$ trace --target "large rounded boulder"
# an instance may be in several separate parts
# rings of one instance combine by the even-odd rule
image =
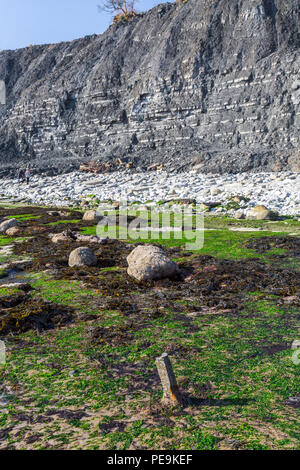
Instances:
[[[0,225],[0,233],[6,232],[9,229],[13,227],[17,227],[18,225],[18,221],[14,218],[12,219],[4,220]]]
[[[168,258],[165,253],[161,248],[151,245],[144,246],[139,246],[133,250],[127,258],[128,266],[128,274],[139,281],[150,280],[156,280],[166,278],[172,278],[179,274],[179,269],[176,263]]]
[[[71,253],[69,257],[69,266],[71,267],[84,266],[94,266],[97,264],[97,260],[96,256],[92,250],[91,250],[87,247],[80,247],[71,252]]]
[[[257,220],[277,220],[278,218],[278,213],[274,211],[267,209],[268,208],[262,205],[258,205],[260,206],[256,206],[248,212],[248,216],[247,217],[248,219]]]

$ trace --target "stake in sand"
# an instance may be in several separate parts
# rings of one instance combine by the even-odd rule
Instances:
[[[163,353],[162,355],[156,359],[156,364],[163,389],[163,402],[167,404],[173,405],[177,405],[182,403],[182,401],[173,369],[168,355],[167,353]]]

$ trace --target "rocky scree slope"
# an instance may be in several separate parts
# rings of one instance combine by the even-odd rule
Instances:
[[[29,162],[39,169],[54,168],[58,171],[65,171],[92,160],[108,163],[112,169],[121,164],[142,170],[156,164],[178,171],[196,166],[202,172],[234,173],[261,169],[265,171],[300,170],[299,132],[300,118],[300,13],[300,0],[190,0],[181,6],[174,4],[163,4],[129,21],[113,25],[103,34],[63,43],[29,47],[21,50],[0,52],[0,79],[6,83],[7,103],[0,107],[0,161],[3,173],[21,162]]]

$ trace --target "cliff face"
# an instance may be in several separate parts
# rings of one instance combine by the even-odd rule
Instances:
[[[132,162],[134,167],[146,168],[155,163],[178,169],[196,165],[201,171],[224,172],[237,172],[255,169],[274,170],[287,169],[300,170],[299,130],[300,124],[300,0],[190,0],[182,6],[163,4],[129,22],[111,26],[105,33],[66,43],[32,47],[20,50],[0,52],[0,79],[6,83],[6,105],[0,106],[0,161],[3,166],[13,166],[28,160],[37,167],[57,167],[64,169],[84,161],[97,160],[110,163],[113,168],[121,158],[123,163]]]

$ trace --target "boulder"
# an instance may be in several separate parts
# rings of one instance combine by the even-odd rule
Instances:
[[[71,267],[84,266],[94,266],[97,264],[97,260],[96,256],[92,250],[91,250],[87,247],[80,247],[71,252],[71,253],[69,257],[69,266]]]
[[[46,213],[50,216],[56,216],[54,217],[59,216],[59,212],[57,211],[50,211]]]
[[[13,227],[17,227],[18,225],[18,221],[15,219],[10,219],[3,221],[0,225],[0,233],[6,232],[9,229]]]
[[[245,214],[243,212],[239,211],[235,213],[234,218],[236,219],[241,219],[239,220],[244,219],[245,219]]]
[[[240,196],[233,196],[229,198],[230,201],[235,203],[239,203],[238,204],[242,202],[243,200],[244,199]]]
[[[56,235],[51,236],[51,240],[53,243],[57,243],[71,241],[71,239],[66,233],[62,232],[63,233],[54,234]]]
[[[220,189],[216,187],[212,188],[211,187],[210,193],[212,196],[216,196],[222,193],[223,191]]]
[[[77,233],[72,231],[73,230],[66,230],[62,232],[57,234],[49,234],[49,238],[50,237],[52,242],[55,243],[63,242],[70,241],[68,242],[76,241],[77,239]]]
[[[92,243],[96,243],[100,244],[104,242],[108,238],[100,238],[97,236],[90,235],[76,234],[76,240],[82,242]]]
[[[140,281],[147,280],[156,280],[164,278],[171,278],[179,274],[179,269],[176,263],[168,258],[161,248],[151,245],[139,246],[133,250],[127,258],[128,265],[128,269],[127,271],[129,275]]]
[[[49,236],[50,237],[52,242],[54,243],[65,242],[69,241],[70,242],[75,241],[77,242],[96,243],[100,244],[105,242],[108,238],[100,238],[97,236],[80,234],[80,233],[69,230],[67,230],[57,234],[50,233]]]
[[[63,211],[59,211],[58,214],[60,217],[68,217],[70,216],[70,212]]]
[[[9,228],[6,232],[5,231],[6,235],[11,236],[15,236],[19,234],[21,230],[20,229],[18,226],[16,226]]]
[[[83,220],[86,221],[93,221],[98,222],[103,219],[103,216],[99,214],[98,214],[96,210],[90,210],[84,213]]]
[[[278,218],[278,213],[274,211],[272,211],[268,209],[264,206],[262,205],[258,205],[260,206],[256,206],[248,212],[247,218],[249,219],[260,220],[277,220]]]
[[[209,212],[210,210],[210,206],[205,204],[199,204],[199,206],[198,206],[201,211],[205,212]]]
[[[231,195],[227,198],[230,202],[239,203],[244,203],[249,201],[249,198],[243,195]]]

